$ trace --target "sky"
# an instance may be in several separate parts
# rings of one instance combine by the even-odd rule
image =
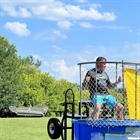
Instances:
[[[36,61],[38,58],[42,63],[40,69],[43,73],[48,72],[55,78],[59,80],[63,78],[71,82],[77,83],[79,80],[79,67],[78,63],[95,61],[98,56],[103,56],[109,61],[122,62],[120,61],[129,62],[140,63],[140,0],[0,0],[0,34],[8,39],[10,43],[15,45],[17,50],[17,54],[22,57],[26,57],[32,55]]]

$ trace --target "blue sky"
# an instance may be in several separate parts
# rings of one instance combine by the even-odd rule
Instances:
[[[140,63],[140,0],[21,0],[23,1],[15,0],[0,0],[0,34],[8,39],[12,43],[16,46],[19,55],[23,57],[33,55],[35,59],[39,58],[42,62],[42,66],[40,68],[42,72],[50,72],[51,75],[57,79],[63,78],[68,80],[72,82],[76,82],[79,77],[79,67],[77,64],[81,62],[95,61],[98,56],[102,56],[106,57],[108,61],[118,61],[133,62]]]

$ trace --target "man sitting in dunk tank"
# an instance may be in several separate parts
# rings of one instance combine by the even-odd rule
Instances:
[[[102,57],[98,57],[96,60],[96,67],[92,69],[87,72],[83,82],[82,85],[83,87],[87,87],[90,93],[90,97],[93,104],[95,108],[92,117],[94,121],[98,120],[102,104],[105,102],[108,106],[110,109],[115,108],[117,112],[117,120],[123,120],[123,112],[124,108],[122,104],[117,102],[116,98],[109,94],[108,90],[109,88],[113,88],[122,81],[122,77],[120,75],[118,79],[115,83],[111,83],[111,82],[108,75],[105,71],[106,65],[106,58]]]

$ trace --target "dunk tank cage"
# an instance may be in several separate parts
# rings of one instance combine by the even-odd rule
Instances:
[[[59,137],[61,134],[62,140],[67,140],[66,136],[67,134],[67,129],[71,129],[72,134],[72,138],[69,140],[117,140],[119,137],[119,140],[140,140],[140,70],[139,72],[140,67],[140,63],[131,63],[121,61],[123,62],[106,62],[106,71],[112,83],[117,81],[118,77],[122,76],[124,80],[113,88],[108,89],[109,93],[114,96],[117,100],[119,102],[125,107],[123,113],[124,119],[121,121],[117,120],[117,113],[115,109],[109,109],[106,103],[103,104],[100,113],[99,119],[96,121],[92,120],[94,110],[94,106],[91,101],[90,94],[88,89],[82,87],[82,83],[87,72],[89,70],[96,67],[96,62],[91,62],[79,63],[80,75],[80,79],[79,90],[80,94],[79,105],[79,114],[75,116],[74,107],[74,94],[72,90],[73,96],[73,101],[72,105],[73,107],[71,116],[72,120],[72,127],[67,127],[66,122],[68,117],[67,112],[66,106],[64,106],[64,115],[61,122],[56,119],[52,121],[50,119],[48,125],[48,130],[49,136],[54,136],[54,134],[59,133]],[[68,104],[65,96],[65,105]],[[56,122],[60,125],[58,126]],[[64,129],[64,134],[62,133]],[[90,87],[93,88],[95,87]]]

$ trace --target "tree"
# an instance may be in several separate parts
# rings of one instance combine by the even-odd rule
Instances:
[[[28,66],[26,65],[31,66],[36,66],[34,67],[39,68],[41,65],[41,61],[37,59],[35,63],[35,61],[33,57],[34,56],[28,56],[24,58],[21,58],[20,56],[20,58],[22,62],[23,67],[24,66]]]
[[[65,97],[66,91],[70,88],[74,90],[74,92],[76,88],[75,84],[72,83],[64,79],[60,79],[62,80],[56,80],[52,83],[50,87],[51,87],[51,90],[48,91],[46,97],[47,95],[47,100],[48,104],[50,113],[52,111],[63,111],[64,109],[64,105],[63,105],[65,101]],[[73,98],[73,94],[69,91],[68,90],[67,98],[67,102],[71,102],[74,100],[72,100]],[[70,105],[68,108],[69,113],[70,112],[71,112],[72,109]],[[77,96],[76,93],[75,95]],[[56,114],[57,116],[57,113]]]
[[[7,39],[1,36],[0,37],[0,107],[5,107],[11,105],[15,105],[20,104],[17,99],[20,92],[22,92],[22,82],[20,76],[21,65],[21,61],[19,59],[17,55],[17,51],[14,45],[9,43]]]

